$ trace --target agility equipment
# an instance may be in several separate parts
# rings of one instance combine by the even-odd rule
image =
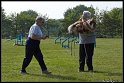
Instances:
[[[23,41],[23,34],[21,32],[18,36],[17,34],[16,37],[15,44],[14,45],[20,46],[24,46]]]

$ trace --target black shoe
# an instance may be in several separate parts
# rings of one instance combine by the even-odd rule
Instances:
[[[43,73],[41,74],[50,74],[52,73],[46,70],[45,70],[41,72]]]
[[[20,74],[27,74],[26,70],[22,70],[21,69]]]
[[[78,72],[84,72],[84,70],[78,70]]]

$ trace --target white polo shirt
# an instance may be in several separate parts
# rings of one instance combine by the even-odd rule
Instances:
[[[34,34],[42,37],[43,35],[43,34],[39,26],[35,23],[36,24],[33,24],[30,28],[28,37],[31,37],[32,39],[32,34]]]

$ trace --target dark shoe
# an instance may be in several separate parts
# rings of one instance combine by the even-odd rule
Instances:
[[[27,74],[26,70],[22,70],[21,69],[20,74]]]
[[[78,72],[84,72],[84,70],[78,70]]]
[[[43,73],[41,74],[50,74],[52,73],[46,70],[41,72]]]

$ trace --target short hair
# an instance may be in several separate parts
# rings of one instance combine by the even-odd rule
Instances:
[[[82,17],[88,18],[91,17],[91,13],[88,11],[83,11],[83,13]]]
[[[44,18],[41,16],[37,16],[35,20],[35,21],[39,20],[43,20],[44,22]]]

